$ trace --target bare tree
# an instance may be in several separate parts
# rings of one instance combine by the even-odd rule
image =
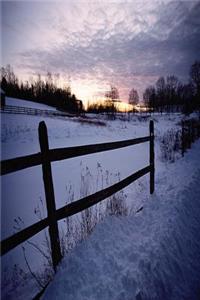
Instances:
[[[107,112],[112,119],[115,119],[115,114],[117,110],[115,103],[117,101],[119,101],[119,94],[118,89],[114,86],[111,85],[110,88],[110,90],[105,93],[105,97],[107,98],[106,103]]]
[[[200,93],[200,61],[197,61],[191,66],[190,75],[192,82],[194,85],[197,91],[198,90]]]
[[[150,111],[154,111],[155,109],[155,100],[156,94],[155,87],[153,86],[149,86],[149,88],[148,86],[143,94],[143,100],[146,106],[147,107],[148,107]]]
[[[133,87],[129,94],[129,104],[133,105],[137,105],[139,102],[139,98],[137,90],[136,91]]]
[[[105,93],[105,97],[109,100],[115,101],[119,100],[120,96],[119,98],[119,92],[117,88],[115,86],[111,85],[110,88],[110,90]]]
[[[167,105],[167,109],[168,111],[172,111],[174,108],[176,104],[177,100],[177,95],[179,83],[179,81],[177,77],[173,75],[169,75],[171,76],[167,76],[166,83],[166,89]]]
[[[191,66],[190,73],[191,82],[194,88],[194,95],[195,93],[194,100],[194,105],[199,111],[200,114],[200,61],[197,61]]]
[[[166,104],[166,86],[164,77],[160,77],[157,81],[156,84],[156,88],[157,102],[157,106],[159,107],[161,114],[163,110],[163,109]]]

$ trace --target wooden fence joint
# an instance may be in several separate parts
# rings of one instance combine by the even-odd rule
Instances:
[[[44,121],[43,121],[39,123],[39,139],[41,151],[42,159],[42,168],[44,185],[45,191],[47,210],[48,214],[49,226],[49,232],[51,245],[52,257],[52,261],[55,272],[58,264],[61,261],[62,257],[60,245],[58,226],[56,218],[56,209],[54,192],[53,181],[52,177],[51,164],[49,158],[49,147],[47,129],[46,125]]]

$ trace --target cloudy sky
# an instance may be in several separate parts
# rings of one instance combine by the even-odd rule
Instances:
[[[14,67],[15,72],[23,78],[28,78],[38,73],[44,74],[48,71],[55,73],[59,73],[66,82],[70,82],[73,91],[81,99],[87,101],[103,96],[111,83],[118,88],[122,100],[127,101],[129,92],[131,88],[137,89],[141,97],[146,86],[155,82],[160,75],[176,74],[182,81],[187,80],[190,66],[195,60],[200,58],[200,1],[171,1],[167,0],[157,1],[115,0],[111,2],[107,1],[69,1],[5,1],[1,3],[2,21],[2,48],[1,67],[9,63]]]

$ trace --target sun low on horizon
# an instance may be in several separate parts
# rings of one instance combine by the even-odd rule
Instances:
[[[177,1],[161,0],[151,1],[143,0],[131,2],[127,1],[104,1],[100,2],[94,1],[66,1],[52,1],[48,2],[32,1],[1,1],[2,25],[2,49],[1,66],[11,65],[17,76],[26,80],[31,77],[35,78],[39,73],[43,76],[49,72],[53,74],[59,74],[63,81],[69,84],[73,93],[86,104],[103,98],[110,85],[114,86],[118,89],[121,101],[128,103],[130,89],[137,89],[141,101],[146,87],[155,83],[159,77],[174,74],[183,81],[187,81],[187,76],[190,66],[194,61],[199,50],[199,31],[195,24],[195,19],[198,23],[198,13],[200,5],[197,1]]]

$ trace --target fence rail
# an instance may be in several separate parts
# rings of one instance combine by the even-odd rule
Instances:
[[[1,113],[18,114],[34,115],[34,116],[38,115],[39,116],[43,116],[56,117],[54,116],[61,117],[74,117],[74,114],[67,113],[59,111],[48,110],[44,109],[31,108],[27,107],[23,107],[11,105],[6,105],[2,108],[1,109]]]
[[[53,162],[71,158],[106,151],[113,150],[145,142],[150,141],[150,136],[133,139],[122,141],[106,143],[86,145],[83,146],[67,147],[68,148],[49,149],[48,154],[48,158],[50,162]],[[27,156],[25,156],[12,159],[5,160],[1,162],[1,175],[3,175],[31,167],[36,166],[42,163],[42,158],[41,153],[38,153]]]
[[[49,149],[47,129],[44,120],[39,125],[39,139],[41,152],[27,156],[1,161],[1,175],[4,175],[27,168],[39,165],[42,165],[43,178],[45,190],[47,209],[47,218],[44,219],[28,227],[1,241],[1,255],[3,255],[25,241],[41,231],[47,227],[49,227],[49,232],[51,244],[52,261],[55,270],[62,257],[61,253],[58,226],[58,220],[71,216],[84,210],[107,198],[113,194],[124,188],[139,178],[150,172],[150,193],[154,193],[154,171],[155,167],[154,162],[154,126],[153,121],[150,121],[149,128],[149,136],[122,141],[72,147],[55,149]],[[122,180],[102,190],[64,206],[56,210],[56,207],[51,167],[51,162],[58,161],[84,155],[113,150],[146,142],[149,142],[149,165],[143,168]]]

